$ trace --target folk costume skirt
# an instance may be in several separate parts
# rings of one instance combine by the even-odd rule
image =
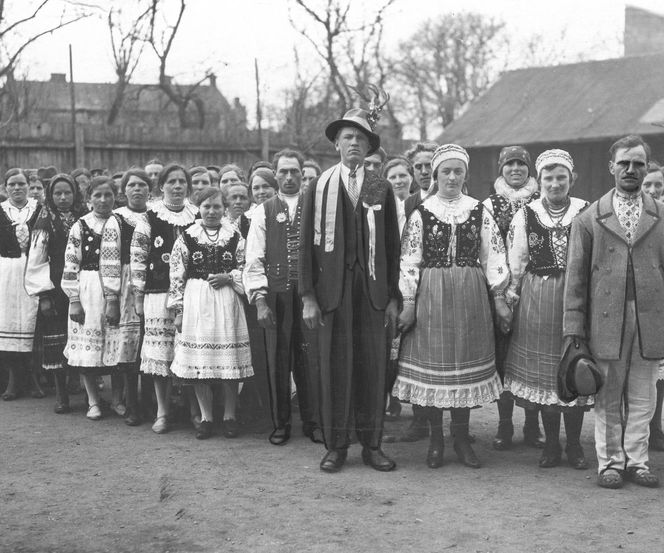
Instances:
[[[398,399],[422,406],[442,408],[464,408],[475,407],[497,400],[502,392],[502,386],[496,370],[493,323],[485,277],[480,268],[453,266],[449,268],[426,268],[422,270],[416,305],[416,320],[414,328],[403,337],[398,366],[398,376],[392,392]]]
[[[64,355],[70,366],[78,367],[85,373],[111,373],[117,370],[119,346],[119,326],[114,327],[107,325],[105,317],[105,301],[100,276],[98,271],[81,270],[79,274],[79,292],[80,302],[85,314],[84,324],[80,324],[68,319],[68,340],[65,348]]]
[[[189,380],[242,380],[253,376],[249,338],[243,305],[240,297],[230,285],[215,290],[205,279],[189,279],[186,284],[184,294],[182,332],[175,337],[175,354],[170,370],[177,378]]]
[[[27,259],[24,253],[18,258],[0,257],[0,352],[29,353],[33,351],[35,328],[39,301],[37,297],[31,297],[26,293],[24,285],[24,275]]]
[[[45,370],[58,370],[63,368],[64,364],[64,349],[67,343],[69,318],[68,313],[68,306],[69,302],[67,296],[60,288],[56,288],[53,293],[53,301],[55,305],[55,315],[51,317],[47,317],[43,318],[41,326],[42,334],[42,346],[43,352],[42,365]]]
[[[141,350],[141,359],[140,372],[147,374],[166,377],[172,376],[170,368],[173,359],[175,331],[174,320],[174,313],[167,308],[167,292],[161,293],[146,293],[144,299],[145,334]]]
[[[559,399],[557,391],[557,372],[562,353],[563,343],[563,298],[565,275],[542,277],[527,272],[522,281],[521,294],[518,306],[514,313],[513,332],[508,350],[504,383],[505,389],[513,394],[518,405],[527,408],[542,408],[555,410],[592,404],[592,398],[581,397],[569,404],[563,402]]]
[[[135,309],[135,297],[132,286],[130,284],[130,266],[127,264],[122,267],[122,286],[120,300],[120,320],[119,324],[120,334],[120,346],[118,356],[118,362],[124,364],[133,364],[137,359],[141,342],[141,321]]]

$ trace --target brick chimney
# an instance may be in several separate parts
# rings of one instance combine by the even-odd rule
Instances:
[[[216,88],[216,84],[217,78],[216,74],[212,73],[209,73],[208,76],[209,82],[209,86],[213,88]]]
[[[67,82],[66,78],[66,74],[62,73],[51,73],[51,76],[50,81],[56,83],[65,83]]]
[[[658,14],[639,8],[632,6],[625,6],[625,13],[624,46],[624,57],[659,53],[664,53],[664,14]]]

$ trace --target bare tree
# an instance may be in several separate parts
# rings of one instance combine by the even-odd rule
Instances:
[[[168,58],[170,54],[186,9],[186,0],[180,0],[178,14],[175,23],[164,22],[162,30],[160,23],[161,12],[160,8],[161,0],[151,0],[149,23],[149,36],[148,40],[159,61],[159,87],[176,107],[181,127],[186,128],[194,126],[202,129],[205,124],[205,105],[203,100],[197,92],[201,84],[211,76],[211,71],[207,70],[202,78],[193,84],[185,86],[180,86],[173,82],[172,77],[168,75],[167,70]],[[196,111],[196,122],[192,125],[187,116],[189,106],[194,106]]]
[[[107,19],[115,72],[117,77],[113,99],[107,119],[107,124],[111,125],[116,121],[124,101],[127,87],[139,62],[149,36],[152,5],[138,2],[138,13],[128,18],[121,8],[109,8]],[[128,28],[123,22],[131,18]]]
[[[411,38],[400,44],[397,53],[392,59],[392,65],[406,92],[414,98],[415,119],[422,139],[427,138],[427,127],[435,120],[440,131],[455,119],[466,106],[488,88],[503,67],[499,64],[505,45],[502,33],[505,23],[473,13],[442,14],[437,20],[424,22]]]

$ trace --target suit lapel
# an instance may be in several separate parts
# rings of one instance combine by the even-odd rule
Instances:
[[[624,231],[613,208],[613,197],[614,191],[612,190],[600,198],[597,209],[598,213],[597,218],[598,223],[602,225],[605,229],[627,244],[628,241]]]
[[[642,201],[643,203],[638,225],[633,241],[633,246],[637,244],[641,239],[647,235],[659,219],[659,208],[653,199],[647,194],[642,194]]]

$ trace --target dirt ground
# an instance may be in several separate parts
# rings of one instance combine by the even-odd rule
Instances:
[[[52,413],[53,397],[21,400],[0,404],[0,552],[110,552],[172,553],[189,552],[462,552],[664,552],[664,489],[646,489],[630,484],[618,491],[599,489],[595,483],[595,468],[577,472],[564,465],[554,469],[538,469],[538,451],[519,445],[509,452],[496,452],[490,448],[497,415],[495,405],[472,412],[471,427],[477,438],[476,451],[485,465],[478,471],[458,465],[448,439],[446,465],[433,471],[424,464],[427,442],[387,444],[384,450],[399,463],[395,473],[380,473],[362,465],[359,445],[351,447],[347,464],[339,474],[328,475],[318,470],[323,448],[302,437],[297,426],[292,441],[281,447],[270,446],[265,432],[249,432],[232,441],[218,435],[205,442],[195,440],[193,429],[183,424],[163,437],[151,432],[149,423],[130,429],[115,415],[96,423],[86,420],[82,396],[73,396],[74,413],[59,416]],[[594,465],[591,412],[584,427],[583,444]],[[652,465],[663,478],[664,454],[652,453]],[[389,433],[410,421],[407,407],[400,422],[386,424]],[[523,422],[519,411],[515,418],[519,428]]]

